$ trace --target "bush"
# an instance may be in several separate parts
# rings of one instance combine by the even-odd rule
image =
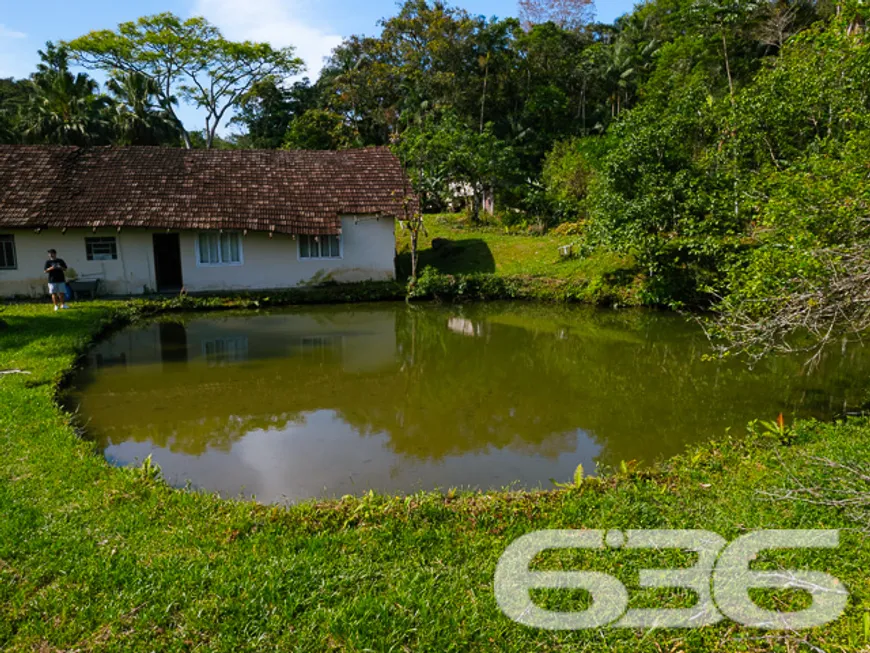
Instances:
[[[410,281],[408,288],[408,297],[413,299],[462,300],[474,300],[507,299],[519,297],[521,292],[520,284],[514,279],[482,273],[464,274],[453,275],[440,273],[432,267],[426,267],[416,281]]]
[[[595,173],[590,154],[584,151],[584,139],[577,138],[556,143],[545,159],[542,176],[548,199],[558,210],[562,219],[571,221],[587,217],[586,201],[591,183]]]
[[[584,222],[564,222],[553,229],[549,232],[553,235],[562,237],[567,236],[581,236],[584,232]]]

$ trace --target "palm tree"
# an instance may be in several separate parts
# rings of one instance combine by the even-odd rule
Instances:
[[[176,124],[169,112],[161,108],[156,101],[158,91],[157,82],[138,73],[127,73],[109,80],[107,87],[114,97],[113,127],[116,134],[116,143],[122,145],[158,145],[176,142],[180,135]]]
[[[68,69],[68,53],[65,47],[56,47],[48,41],[46,51],[39,51],[42,61],[31,78],[31,94],[22,118],[25,137],[30,142],[66,145],[85,145],[104,144],[108,142],[106,111],[109,103],[108,98],[99,93],[98,84],[84,73],[74,75]]]
[[[11,78],[0,78],[0,143],[21,143],[21,135],[20,116],[22,107],[26,104],[29,93],[30,83],[26,80],[15,80]]]
[[[633,41],[629,36],[622,34],[614,42],[602,50],[602,56],[600,61],[602,76],[608,88],[612,118],[618,117],[623,110],[630,108],[633,97],[633,93],[636,89],[638,74],[646,70],[650,67],[653,56],[659,47],[655,40],[644,43]]]
[[[603,76],[608,86],[611,109],[611,118],[617,118],[621,112],[624,98],[627,95],[631,77],[634,75],[634,60],[632,48],[624,39],[617,39],[612,45],[603,51],[604,56],[602,62]]]

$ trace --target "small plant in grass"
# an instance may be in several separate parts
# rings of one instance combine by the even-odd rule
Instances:
[[[747,427],[750,433],[757,435],[775,437],[781,444],[791,444],[794,440],[796,436],[795,430],[791,427],[786,425],[783,414],[781,412],[775,420],[753,420]]]
[[[568,489],[578,489],[584,484],[584,469],[582,464],[578,464],[575,470],[573,477],[572,482],[568,483],[558,482],[551,478],[551,480],[556,487]]]
[[[152,461],[152,455],[149,454],[144,460],[141,466],[134,471],[140,479],[147,482],[153,482],[159,480],[162,474],[160,466]]]

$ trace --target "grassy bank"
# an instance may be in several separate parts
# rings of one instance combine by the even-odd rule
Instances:
[[[630,306],[642,304],[642,276],[633,259],[612,253],[599,253],[588,257],[560,255],[559,248],[579,244],[579,236],[508,234],[502,226],[482,224],[472,225],[459,215],[427,215],[426,222],[427,235],[423,236],[419,245],[419,270],[426,268],[442,277],[427,280],[425,275],[418,295],[423,297],[468,298],[517,298],[550,301],[576,301],[597,304]],[[409,233],[400,230],[397,236],[398,272],[404,279],[411,274]]]
[[[0,331],[0,370],[21,369],[30,374],[0,375],[0,650],[165,650],[520,651],[539,650],[698,651],[795,650],[858,651],[870,649],[870,542],[860,529],[870,527],[867,479],[835,464],[866,463],[870,446],[870,422],[858,420],[838,425],[802,423],[787,438],[761,433],[744,440],[723,439],[647,472],[620,471],[603,480],[589,479],[576,488],[540,493],[420,494],[407,497],[370,496],[276,508],[169,489],[150,468],[113,469],[91,445],[80,438],[55,403],[56,387],[97,332],[166,309],[256,307],[265,297],[174,300],[170,302],[91,302],[55,315],[45,303],[9,306],[0,315],[9,324]],[[496,562],[509,543],[522,534],[544,528],[702,528],[731,539],[757,528],[844,528],[838,550],[775,552],[758,561],[758,567],[823,569],[843,580],[852,596],[845,616],[831,625],[798,634],[766,633],[725,622],[706,629],[644,633],[625,629],[553,634],[518,626],[501,615],[493,598],[492,581]],[[615,575],[629,587],[633,607],[677,607],[693,602],[686,595],[637,590],[637,570],[688,561],[678,555],[603,551],[582,559],[569,554],[549,557],[540,564],[560,568],[579,563]],[[755,598],[771,609],[806,607],[802,594],[759,594]],[[582,610],[584,597],[550,594],[539,597],[544,606]],[[782,498],[784,491],[815,490],[812,503]]]

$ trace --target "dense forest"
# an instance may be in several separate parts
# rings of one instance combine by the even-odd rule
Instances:
[[[316,81],[283,82],[303,70],[292,49],[276,50],[264,44],[227,42],[207,21],[162,14],[45,48],[39,68],[27,80],[0,80],[0,141],[8,143],[155,145],[186,147],[335,149],[375,145],[390,145],[402,159],[427,212],[447,209],[460,188],[469,195],[467,211],[474,222],[494,203],[494,220],[508,228],[576,234],[580,253],[615,252],[631,258],[642,276],[644,302],[651,305],[716,307],[722,317],[716,327],[742,349],[762,350],[784,344],[795,333],[811,334],[815,343],[870,328],[870,255],[867,244],[870,197],[870,43],[865,27],[870,7],[858,0],[649,0],[612,24],[591,23],[588,0],[565,2],[521,2],[520,18],[488,19],[438,1],[407,0],[395,16],[383,20],[379,37],[349,37],[335,50]],[[204,130],[187,130],[174,111],[180,102],[197,105],[207,117]],[[101,88],[91,76],[70,69],[102,70],[109,81]],[[238,135],[221,138],[218,128],[232,122]]]

